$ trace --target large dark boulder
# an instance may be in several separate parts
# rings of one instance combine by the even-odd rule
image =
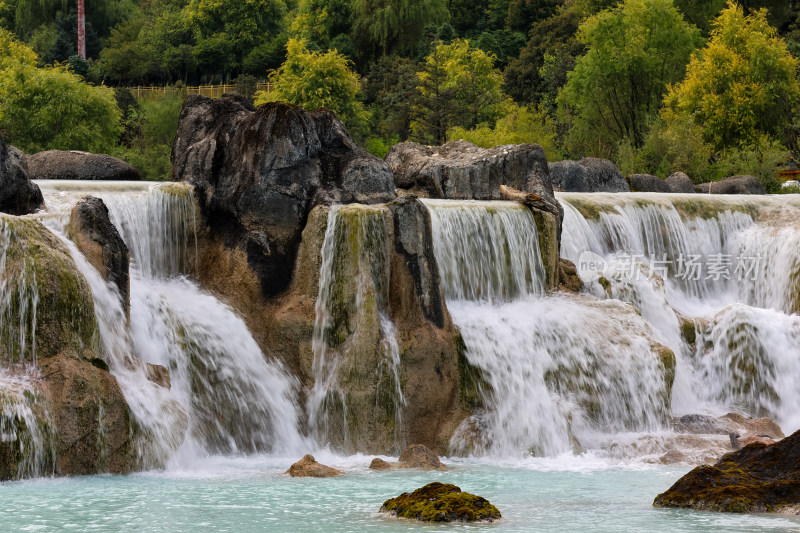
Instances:
[[[701,184],[696,187],[697,192],[709,194],[757,194],[761,195],[766,194],[765,188],[759,179],[754,176],[744,175],[737,175],[715,182]]]
[[[4,139],[0,135],[0,212],[16,215],[24,215],[35,211],[41,207],[44,203],[42,194],[38,186],[31,182],[22,152],[12,146],[6,144]]]
[[[139,180],[140,176],[137,170],[123,160],[104,154],[95,154],[79,151],[50,150],[29,155],[25,157],[31,179],[89,180]]]
[[[125,310],[129,309],[130,294],[129,271],[130,259],[128,249],[117,229],[110,220],[108,208],[100,198],[88,196],[80,200],[73,209],[71,213],[69,228],[69,234],[83,254],[98,271],[105,280],[113,283],[117,287]]]
[[[331,111],[323,109],[310,113],[290,104],[271,103],[255,108],[244,98],[233,96],[214,99],[190,94],[184,103],[172,152],[174,179],[194,184],[200,205],[212,231],[230,247],[245,251],[249,266],[258,276],[263,294],[270,297],[288,288],[302,231],[311,210],[317,204],[348,203],[380,203],[393,200],[396,196],[392,174],[386,163],[358,147],[350,137],[343,124]]]
[[[691,508],[701,510],[731,512],[785,512],[796,514],[800,511],[800,431],[773,444],[752,443],[739,450],[726,454],[713,466],[708,465],[697,467],[679,480],[667,491],[656,497],[654,505],[658,507]]]
[[[435,147],[408,142],[394,145],[385,158],[392,170],[398,187],[429,198],[490,200],[500,200],[504,198],[499,189],[502,184],[525,192],[538,194],[556,205],[544,150],[537,144],[508,145],[485,149],[463,140],[459,140]]]
[[[630,192],[630,186],[616,167],[611,161],[595,158],[583,158],[578,161],[563,161],[549,164],[551,179],[555,187],[566,192]]]
[[[673,192],[670,186],[663,180],[654,175],[644,174],[635,174],[628,177],[631,190],[634,192],[652,192],[669,193]]]
[[[690,177],[683,172],[675,172],[664,180],[670,188],[673,193],[695,193],[695,187]]]

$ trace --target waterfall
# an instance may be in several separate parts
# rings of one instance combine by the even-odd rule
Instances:
[[[109,209],[110,217],[128,246],[131,254],[131,304],[129,328],[115,286],[105,282],[71,242],[67,244],[78,266],[92,289],[103,354],[123,391],[142,434],[137,450],[144,467],[151,467],[171,461],[190,461],[203,455],[293,450],[304,442],[298,430],[299,410],[294,399],[298,385],[277,361],[267,360],[241,318],[229,307],[205,292],[185,275],[197,248],[195,204],[191,188],[182,184],[110,186],[87,185],[90,191],[67,182],[41,184],[50,212],[44,216],[47,224],[65,240],[63,228],[74,202],[88,192],[103,199]],[[152,381],[157,365],[167,368],[170,376],[169,389]]]
[[[797,315],[800,306],[800,203],[791,195],[772,197],[714,197],[694,195],[631,194],[623,195],[558,194],[565,210],[562,255],[580,265],[582,253],[591,252],[606,259],[605,279],[591,283],[587,289],[595,294],[631,302],[658,334],[659,340],[672,348],[678,359],[672,408],[676,415],[697,412],[723,413],[732,410],[749,415],[774,417],[787,432],[800,428],[800,394],[793,384],[800,374],[800,350]],[[697,331],[694,347],[681,338],[682,323]]]
[[[399,451],[402,447],[402,415],[406,400],[402,390],[399,372],[400,357],[396,329],[390,318],[389,297],[389,243],[385,208],[356,205],[342,206],[336,205],[330,208],[321,253],[318,294],[315,306],[315,319],[312,343],[314,386],[309,396],[308,409],[310,424],[318,442],[333,444],[347,450],[354,449],[353,425],[366,416],[380,417],[389,412],[393,420],[387,420],[387,425],[393,428],[393,448]],[[359,400],[356,396],[374,388],[374,398]],[[378,350],[376,368],[370,368],[373,348]],[[364,412],[351,412],[353,408],[371,411],[371,416]],[[373,338],[377,330],[379,338]]]
[[[38,292],[35,269],[27,256],[27,243],[21,238],[19,243],[23,248],[21,267],[13,272],[7,271],[7,256],[12,240],[17,238],[10,219],[0,214],[0,342],[8,362],[25,362],[36,365],[36,340],[35,335],[37,319]]]
[[[483,393],[486,410],[462,425],[450,443],[455,452],[513,456],[522,454],[553,455],[594,444],[598,433],[655,429],[661,425],[668,402],[666,372],[654,343],[652,330],[628,306],[598,302],[587,298],[543,297],[544,270],[539,252],[536,224],[530,211],[520,204],[508,202],[462,202],[425,200],[432,218],[433,240],[450,313],[463,338],[468,362],[479,369],[486,383]]]

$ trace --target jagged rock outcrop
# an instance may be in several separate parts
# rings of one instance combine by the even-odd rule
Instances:
[[[756,194],[761,195],[766,194],[764,187],[760,180],[754,176],[744,175],[737,175],[715,182],[701,184],[696,187],[696,191],[700,193],[711,194]]]
[[[672,174],[664,180],[670,188],[673,193],[695,193],[695,187],[690,177],[683,172],[677,172]]]
[[[800,431],[771,445],[756,442],[736,451],[724,455],[716,464],[697,467],[679,480],[668,490],[655,498],[654,505],[658,507],[690,508],[700,510],[744,513],[769,512],[800,514]]]
[[[630,185],[631,191],[636,192],[656,192],[669,193],[673,191],[669,184],[656,176],[647,174],[636,174],[629,176],[628,180]]]
[[[302,459],[292,465],[285,473],[293,477],[315,477],[320,478],[335,477],[343,474],[343,471],[318,463],[312,455],[306,454]]]
[[[567,192],[630,192],[630,186],[616,167],[611,161],[595,158],[583,158],[577,161],[562,161],[549,164],[550,175],[552,184],[555,189]]]
[[[385,159],[393,171],[397,187],[424,197],[450,199],[503,200],[499,185],[506,185],[515,189],[541,196],[554,205],[558,205],[554,198],[545,154],[541,146],[534,144],[507,145],[486,149],[459,139],[437,147],[427,146],[409,142],[400,143],[392,147]]]
[[[137,180],[141,179],[137,170],[123,160],[104,154],[96,154],[80,151],[49,150],[25,156],[26,161],[31,179],[87,180]]]
[[[38,367],[36,376],[23,399],[36,399],[35,427],[5,411],[7,404],[0,405],[2,416],[12,427],[6,427],[17,440],[5,443],[0,453],[0,460],[12,463],[0,465],[0,475],[10,476],[51,473],[62,475],[78,475],[105,472],[123,473],[131,470],[136,463],[132,443],[137,434],[127,403],[115,378],[97,352],[95,333],[97,328],[91,291],[63,244],[37,220],[1,215],[0,229],[5,235],[0,253],[5,258],[3,275],[9,283],[8,291],[15,296],[1,304],[0,315],[11,318],[0,322],[0,364],[12,373],[21,371],[15,363],[24,362]],[[33,472],[28,468],[19,469],[19,462],[28,460],[34,455],[29,447],[33,441],[46,439],[43,452],[45,472]],[[25,447],[24,453],[12,454],[8,451]],[[21,343],[10,339],[26,339]]]
[[[5,140],[0,135],[0,212],[16,215],[24,215],[35,211],[43,206],[44,202],[42,194],[38,186],[31,182],[22,153],[14,147],[6,144]]]
[[[124,310],[129,311],[130,295],[130,287],[129,272],[130,258],[128,249],[117,229],[110,220],[108,209],[102,200],[95,197],[87,196],[80,200],[73,209],[70,216],[69,233],[71,238],[77,245],[79,249],[106,281],[110,281],[118,288]]]
[[[462,521],[466,522],[481,521],[493,521],[502,517],[498,509],[483,497],[463,492],[456,485],[433,482],[410,493],[404,493],[397,497],[385,501],[379,510],[399,517],[431,522],[445,522]]]
[[[246,254],[248,265],[257,274],[264,296],[275,296],[288,288],[301,235],[309,213],[315,205],[338,203],[378,203],[390,201],[396,197],[391,171],[385,163],[369,154],[354,143],[341,122],[332,112],[323,109],[310,113],[290,104],[270,103],[256,109],[243,98],[234,95],[217,99],[191,95],[184,102],[172,155],[174,179],[193,184],[210,229],[229,248],[237,248]]]

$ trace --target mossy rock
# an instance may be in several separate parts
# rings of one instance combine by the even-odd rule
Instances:
[[[464,492],[456,485],[433,482],[410,493],[404,493],[397,497],[385,501],[380,512],[387,512],[400,517],[432,522],[473,521],[491,521],[501,518],[501,512],[485,498]]]
[[[8,298],[0,310],[4,316],[0,320],[0,361],[10,362],[29,361],[50,357],[68,350],[81,354],[85,349],[94,350],[98,342],[93,300],[88,284],[77,268],[68,251],[60,241],[36,219],[0,215],[0,252],[4,257],[4,269],[0,276],[6,279]],[[22,338],[28,339],[24,344]]]
[[[800,507],[800,431],[770,446],[757,442],[724,456],[713,466],[705,465],[696,468],[680,479],[668,490],[655,498],[654,507],[690,508],[699,510],[740,513],[761,512],[782,512],[795,513]]]

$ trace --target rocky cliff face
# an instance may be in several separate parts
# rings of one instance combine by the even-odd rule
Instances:
[[[4,139],[0,135],[0,212],[16,215],[23,215],[33,212],[42,207],[44,201],[39,187],[31,182],[28,174],[28,170],[20,151],[12,146],[7,145]]]
[[[193,95],[184,102],[172,155],[174,178],[194,185],[209,226],[228,248],[236,248],[246,254],[248,265],[256,273],[264,296],[274,296],[288,288],[301,235],[309,213],[315,205],[337,203],[378,203],[392,200],[396,197],[391,172],[386,164],[358,147],[352,140],[340,120],[327,109],[309,113],[295,106],[282,103],[267,104],[256,109],[243,99],[236,97],[225,97],[215,100]]]

